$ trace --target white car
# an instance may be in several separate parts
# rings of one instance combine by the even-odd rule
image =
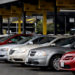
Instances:
[[[7,62],[10,58],[9,57],[9,53],[11,49],[11,48],[15,48],[13,47],[18,45],[11,45],[13,46],[9,45],[3,45],[1,46],[0,47],[0,60],[6,61]]]
[[[18,47],[12,48],[12,50],[10,51],[10,61],[12,61],[12,62],[21,63],[22,64],[23,63],[24,64],[26,60],[27,55],[27,57],[30,50],[34,48],[43,47],[43,46],[50,46],[50,45],[54,45],[57,44],[58,46],[62,46],[62,47],[70,47],[71,43],[73,43],[73,41],[71,43],[68,42],[68,43],[65,43],[65,44],[61,45],[62,40],[63,42],[67,39],[68,40],[71,39],[72,37],[66,37],[66,36],[58,37],[54,39],[50,43],[43,44],[41,45],[41,44],[36,44],[33,42],[33,45],[27,45],[25,46],[24,44],[23,46],[17,46]],[[60,43],[59,43],[60,42]],[[59,45],[58,45],[59,44]]]
[[[18,47],[22,48],[24,46],[28,44],[29,46],[29,44],[33,44],[33,41],[35,43],[39,43],[44,44],[42,43],[47,43],[56,38],[56,37],[45,36],[41,35],[40,36],[36,35],[37,36],[32,36],[28,37],[30,36],[27,37],[27,36],[22,40],[17,42],[17,44],[9,44],[0,46],[0,60],[9,61],[10,58],[9,53],[9,52],[13,50],[10,49],[17,47],[18,49]],[[41,41],[40,42],[40,40],[41,40]]]

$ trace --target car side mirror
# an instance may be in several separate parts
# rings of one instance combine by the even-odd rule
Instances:
[[[51,46],[56,46],[56,44],[54,43],[52,43]]]
[[[30,41],[28,44],[33,45],[33,42]]]

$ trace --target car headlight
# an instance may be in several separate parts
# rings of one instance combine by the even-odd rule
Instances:
[[[74,58],[74,56],[67,56],[63,59],[66,60],[73,60]]]
[[[8,51],[10,49],[8,48],[4,48],[0,49],[0,51]]]
[[[37,56],[46,56],[48,54],[46,52],[42,51],[38,52],[34,55]]]

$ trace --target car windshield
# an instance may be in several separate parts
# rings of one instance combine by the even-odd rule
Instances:
[[[28,37],[23,37],[23,39],[19,41],[17,41],[17,44],[23,44],[33,38],[32,36],[26,36]]]
[[[55,44],[57,46],[61,46],[69,44],[71,44],[75,41],[74,38],[70,38],[72,37],[68,38],[63,38],[56,41]]]

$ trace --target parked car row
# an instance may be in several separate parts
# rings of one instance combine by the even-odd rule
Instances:
[[[68,70],[75,71],[75,36],[70,35],[68,36],[64,35],[58,36],[43,35],[39,35],[23,34],[16,34],[18,35],[14,35],[7,37],[6,37],[0,40],[0,60],[8,61],[11,62],[15,63],[19,63],[23,65],[24,63],[24,65],[37,66],[43,68],[41,67],[51,68],[57,70]],[[67,53],[68,52],[70,53]]]

